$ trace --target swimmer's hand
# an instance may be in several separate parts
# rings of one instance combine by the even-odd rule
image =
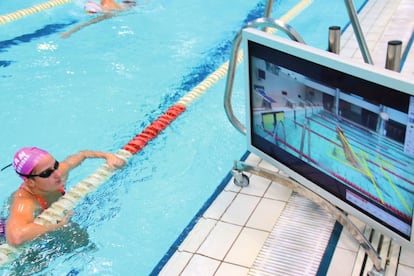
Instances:
[[[125,165],[125,161],[116,155],[111,153],[106,153],[105,156],[105,158],[109,167],[113,170],[115,170],[121,168]]]
[[[50,225],[49,231],[54,231],[66,226],[67,226],[73,214],[73,211],[71,210],[63,217],[61,221],[60,221],[56,224],[54,224]]]

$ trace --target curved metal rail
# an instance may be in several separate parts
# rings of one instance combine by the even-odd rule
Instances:
[[[356,240],[359,243],[373,263],[373,267],[371,271],[369,271],[368,275],[384,275],[384,270],[382,266],[381,257],[371,243],[345,213],[335,206],[330,202],[314,192],[300,184],[291,178],[267,169],[249,164],[241,161],[235,161],[232,173],[236,180],[244,177],[244,186],[248,186],[248,177],[242,172],[247,172],[255,175],[260,176],[282,185],[303,196],[311,200],[333,216]]]
[[[305,43],[301,36],[289,25],[280,20],[273,19],[269,18],[260,18],[250,22],[243,28],[238,32],[233,40],[233,44],[232,51],[229,61],[229,72],[228,70],[226,85],[224,99],[224,105],[227,117],[236,129],[238,129],[242,134],[246,134],[246,129],[244,125],[238,120],[234,114],[231,103],[232,91],[234,80],[236,64],[236,60],[238,55],[241,39],[242,32],[244,28],[275,28],[284,32],[293,40],[301,43],[306,44]]]

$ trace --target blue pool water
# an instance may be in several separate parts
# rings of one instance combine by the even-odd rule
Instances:
[[[14,152],[21,147],[34,145],[47,149],[59,160],[81,149],[95,149],[115,152],[228,59],[232,40],[236,32],[249,21],[264,14],[264,1],[151,1],[140,1],[135,11],[84,28],[66,39],[61,39],[60,34],[90,19],[82,10],[82,1],[74,1],[0,26],[0,114],[2,130],[0,134],[0,163],[6,165],[11,162]],[[224,78],[213,86],[169,127],[129,162],[127,166],[77,206],[72,220],[83,229],[76,234],[73,229],[65,234],[58,232],[34,242],[38,259],[26,252],[9,267],[1,268],[2,274],[15,273],[22,275],[36,272],[52,275],[128,275],[133,271],[134,275],[150,274],[175,241],[227,175],[235,159],[239,159],[246,151],[245,138],[229,124],[223,109],[223,94],[225,83]],[[332,25],[346,26],[348,22],[343,1],[315,0],[289,23],[300,33],[308,44],[325,49],[327,45],[328,27]],[[5,201],[21,182],[10,168],[0,173],[1,202]],[[233,106],[238,117],[244,118],[244,92],[243,69],[239,66],[234,89]],[[72,173],[68,184],[69,188],[93,172],[101,164],[96,160],[86,162]],[[274,1],[273,18],[280,18],[301,1]],[[33,0],[8,4],[1,9],[3,14],[43,2]],[[76,248],[65,248],[72,238],[80,243]],[[364,1],[354,1],[358,10]]]

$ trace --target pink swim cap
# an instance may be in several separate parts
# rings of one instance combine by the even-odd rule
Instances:
[[[87,13],[101,13],[102,11],[102,7],[98,4],[92,1],[88,1],[85,5],[84,8]]]
[[[48,152],[39,148],[35,147],[25,147],[16,152],[14,156],[13,165],[14,168],[17,173],[27,175],[31,173],[34,168],[43,157],[49,154]],[[26,179],[26,177],[22,176],[20,176],[24,179]]]

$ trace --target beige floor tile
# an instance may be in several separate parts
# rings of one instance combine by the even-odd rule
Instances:
[[[222,260],[229,250],[236,239],[240,232],[242,227],[227,223],[222,222],[218,222],[199,249],[197,253],[213,258]]]
[[[259,166],[266,169],[270,170],[276,173],[280,171],[280,170],[273,165],[264,160],[261,161],[263,162],[260,162]]]
[[[356,257],[356,253],[340,248],[336,248],[328,270],[327,276],[348,276],[352,275],[354,264]]]
[[[257,166],[261,161],[261,158],[256,155],[251,153],[247,158],[245,161],[246,163]]]
[[[162,276],[179,275],[183,270],[193,255],[189,253],[185,252],[179,252],[177,251],[170,259],[168,263],[163,268],[159,275]]]
[[[249,220],[246,226],[260,230],[271,232],[276,222],[284,208],[285,208],[286,204],[285,202],[269,199],[263,198],[259,203]]]
[[[217,271],[214,275],[215,276],[243,276],[248,274],[249,270],[248,268],[232,264],[224,262],[222,262]]]
[[[273,182],[272,183],[269,187],[269,188],[265,194],[264,197],[276,200],[283,201],[288,201],[292,193],[292,190],[280,184]]]
[[[414,268],[409,266],[401,265],[398,266],[398,267],[396,276],[413,276],[414,274]]]
[[[262,197],[265,193],[269,187],[271,182],[270,180],[256,175],[254,175],[249,178],[250,179],[250,183],[247,187],[243,187],[240,192],[244,194],[252,195]]]
[[[238,193],[243,188],[234,184],[234,176],[225,187],[224,190],[225,191]],[[250,175],[249,176],[250,178]]]
[[[203,216],[207,218],[217,219],[217,220],[221,218],[226,210],[227,210],[237,195],[235,192],[228,191],[224,191],[220,193],[220,194],[212,204],[207,210]]]
[[[238,194],[234,201],[226,211],[222,217],[222,221],[223,221],[243,226],[245,225],[248,219],[256,207],[260,199],[260,198],[254,196],[250,196],[242,194]]]
[[[194,255],[185,269],[181,275],[184,276],[207,276],[214,275],[214,273],[220,265],[220,261],[203,256],[198,255]]]
[[[212,230],[217,223],[217,220],[202,218],[201,217],[195,226],[180,246],[179,249],[181,251],[193,252],[192,253],[196,252],[208,235]]]
[[[228,262],[248,267],[252,266],[256,257],[263,245],[269,233],[264,231],[257,230],[248,228],[244,228],[234,244],[227,255],[224,261]]]
[[[414,249],[412,249],[403,247],[401,248],[400,263],[405,265],[407,266],[412,266],[410,267],[414,268]]]
[[[357,241],[348,231],[344,229],[341,234],[339,240],[336,247],[346,249],[350,251],[357,252],[359,248],[359,244]]]
[[[346,228],[343,228],[342,232],[338,241],[337,247],[345,249],[356,252],[359,250],[359,244],[358,242],[351,234]],[[365,228],[365,224],[355,217],[353,216],[349,216],[350,221],[354,224],[361,233],[363,233]]]

